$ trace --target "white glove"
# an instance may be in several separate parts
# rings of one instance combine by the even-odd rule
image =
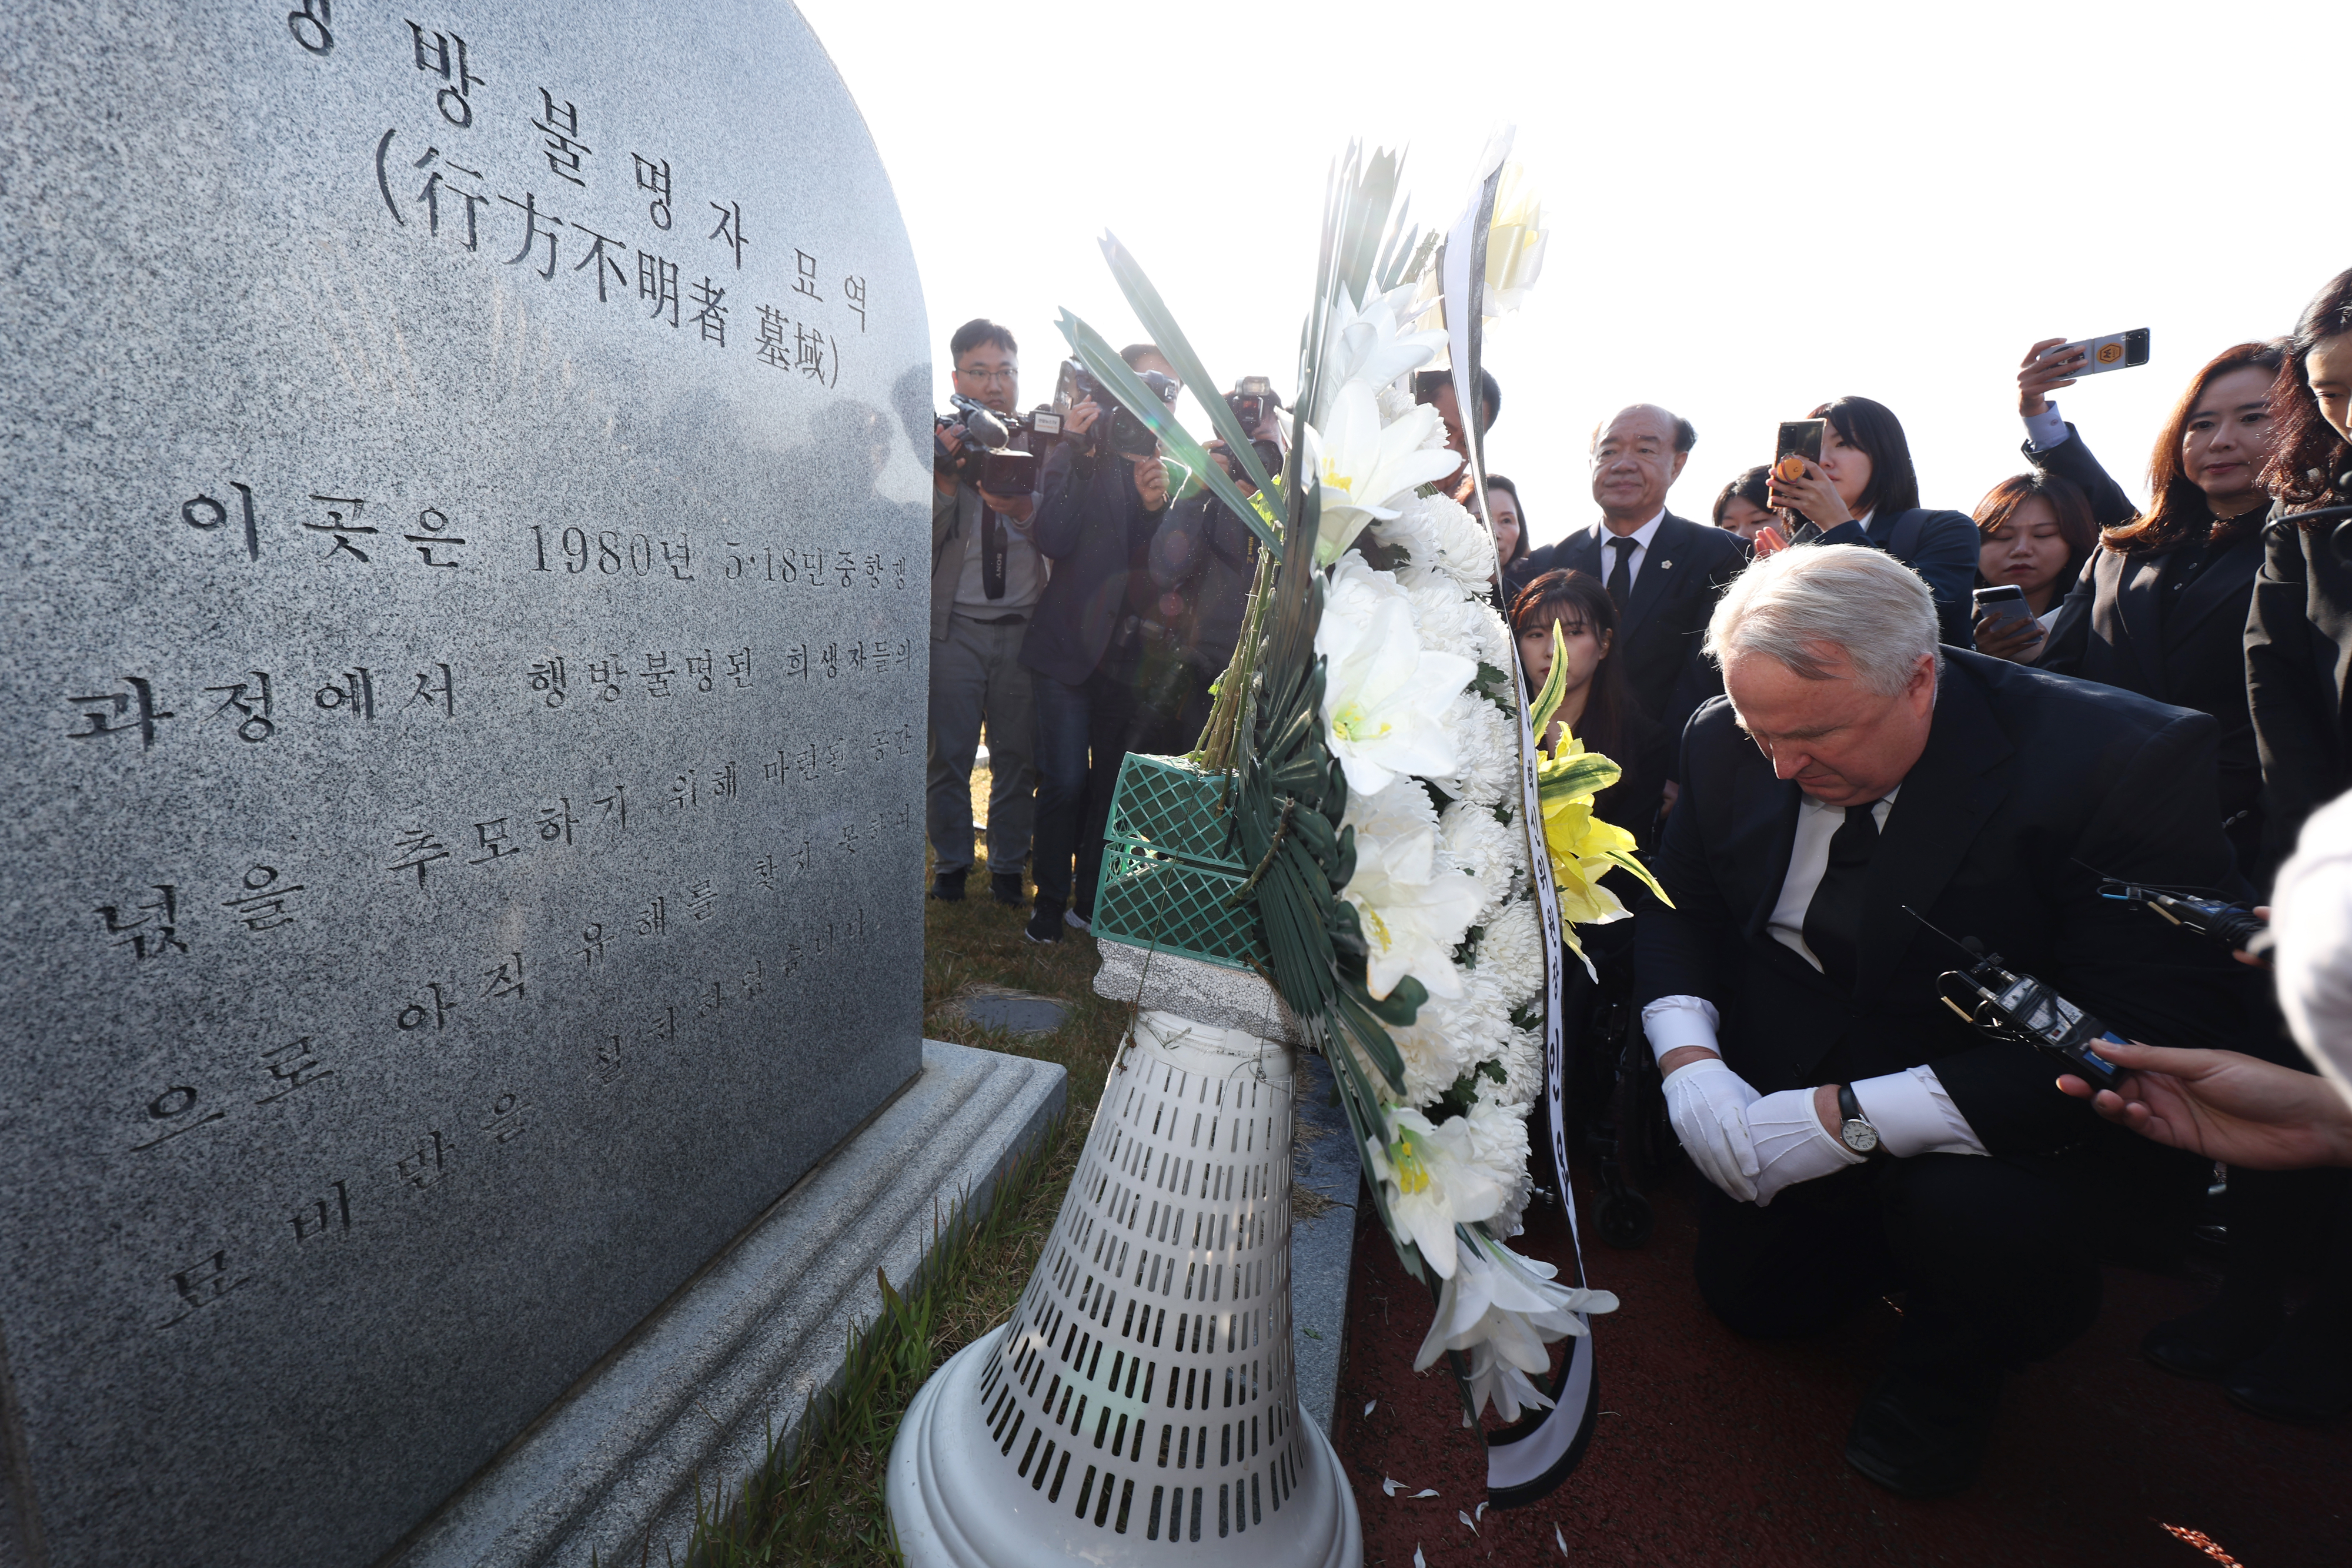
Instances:
[[[1663,1084],[1670,1122],[1682,1145],[1702,1175],[1727,1195],[1740,1201],[1755,1201],[1754,1178],[1760,1169],[1745,1111],[1759,1100],[1759,1093],[1716,1056],[1690,1061],[1665,1076]]]
[[[1754,1099],[1746,1109],[1747,1126],[1760,1168],[1754,1183],[1757,1205],[1764,1207],[1777,1193],[1792,1185],[1822,1176],[1864,1159],[1827,1133],[1815,1112],[1813,1088],[1789,1090]]]

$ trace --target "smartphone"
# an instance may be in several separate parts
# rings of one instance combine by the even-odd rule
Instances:
[[[2141,329],[2064,344],[2050,351],[2049,357],[2065,356],[2080,351],[2084,356],[2084,364],[2071,373],[2077,377],[2142,366],[2150,361],[2150,333],[2148,329]]]
[[[2011,626],[2034,619],[2027,603],[2023,590],[2016,585],[2002,585],[1974,590],[1973,599],[1989,629],[1999,629],[2005,624]]]
[[[1820,461],[1827,422],[1823,418],[1780,422],[1774,461],[1792,455],[1801,456],[1816,463]]]

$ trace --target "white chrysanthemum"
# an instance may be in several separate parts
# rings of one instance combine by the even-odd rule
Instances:
[[[1538,1031],[1513,1027],[1507,1030],[1498,1055],[1492,1059],[1500,1061],[1505,1075],[1505,1083],[1497,1088],[1496,1103],[1515,1106],[1523,1117],[1537,1098],[1545,1092],[1545,1064],[1542,1040]]]
[[[1416,630],[1424,646],[1454,654],[1496,667],[1486,619],[1494,614],[1490,608],[1468,597],[1443,573],[1433,573],[1406,585]]]
[[[1519,761],[1515,721],[1506,717],[1493,703],[1474,692],[1465,692],[1449,704],[1438,723],[1452,742],[1457,760],[1454,773],[1432,777],[1432,781],[1454,800],[1487,808],[1516,796]]]
[[[1407,416],[1417,404],[1409,384],[1402,380],[1381,386],[1376,395],[1376,403],[1383,426]]]
[[[1399,777],[1377,791],[1350,790],[1340,826],[1354,828],[1360,836],[1399,841],[1418,831],[1439,829],[1440,820],[1426,789],[1411,777]]]
[[[1433,571],[1449,578],[1466,594],[1484,595],[1496,571],[1496,551],[1491,532],[1464,507],[1445,496],[1418,496],[1396,503],[1401,518],[1405,512],[1420,512],[1421,519],[1409,527],[1428,536],[1423,553],[1417,555],[1400,573],[1412,580]]]
[[[1510,1046],[1509,1008],[1499,985],[1479,969],[1455,970],[1461,994],[1452,998],[1433,996],[1421,1006],[1413,1024],[1388,1030],[1403,1058],[1406,1071],[1405,1100],[1415,1107],[1430,1105],[1482,1061],[1503,1061]],[[1492,1085],[1500,1092],[1510,1085]],[[1511,1097],[1498,1092],[1498,1102]]]
[[[1476,953],[1476,967],[1495,979],[1508,1007],[1516,1009],[1536,1001],[1544,988],[1543,937],[1536,905],[1528,900],[1507,904],[1483,920],[1483,932]]]
[[[1527,853],[1525,833],[1497,821],[1492,810],[1456,802],[1446,809],[1440,821],[1441,837],[1454,863],[1472,872],[1479,880],[1482,900],[1475,925],[1485,925],[1506,901],[1516,872],[1523,868]]]
[[[1478,1082],[1481,1097],[1462,1120],[1468,1127],[1473,1159],[1503,1193],[1501,1202],[1487,1225],[1491,1232],[1502,1238],[1519,1234],[1522,1216],[1531,1191],[1529,1134],[1524,1110],[1484,1098],[1487,1091],[1500,1087],[1483,1076]]]
[[[1402,507],[1394,517],[1374,522],[1370,528],[1370,537],[1391,550],[1401,550],[1403,558],[1394,572],[1401,583],[1411,585],[1442,574],[1433,566],[1440,549],[1430,514],[1418,497]]]

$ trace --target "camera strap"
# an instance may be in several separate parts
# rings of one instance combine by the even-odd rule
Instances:
[[[996,601],[1004,598],[1009,537],[998,515],[983,501],[981,507],[981,542],[983,592],[988,600]]]

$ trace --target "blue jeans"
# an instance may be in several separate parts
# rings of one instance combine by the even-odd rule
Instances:
[[[1136,733],[1140,704],[1135,671],[1099,666],[1083,685],[1075,686],[1033,671],[1035,720],[1034,764],[1038,772],[1033,868],[1040,905],[1060,906],[1073,902],[1079,915],[1091,920],[1104,853],[1104,831],[1119,770],[1128,750],[1156,740]]]

